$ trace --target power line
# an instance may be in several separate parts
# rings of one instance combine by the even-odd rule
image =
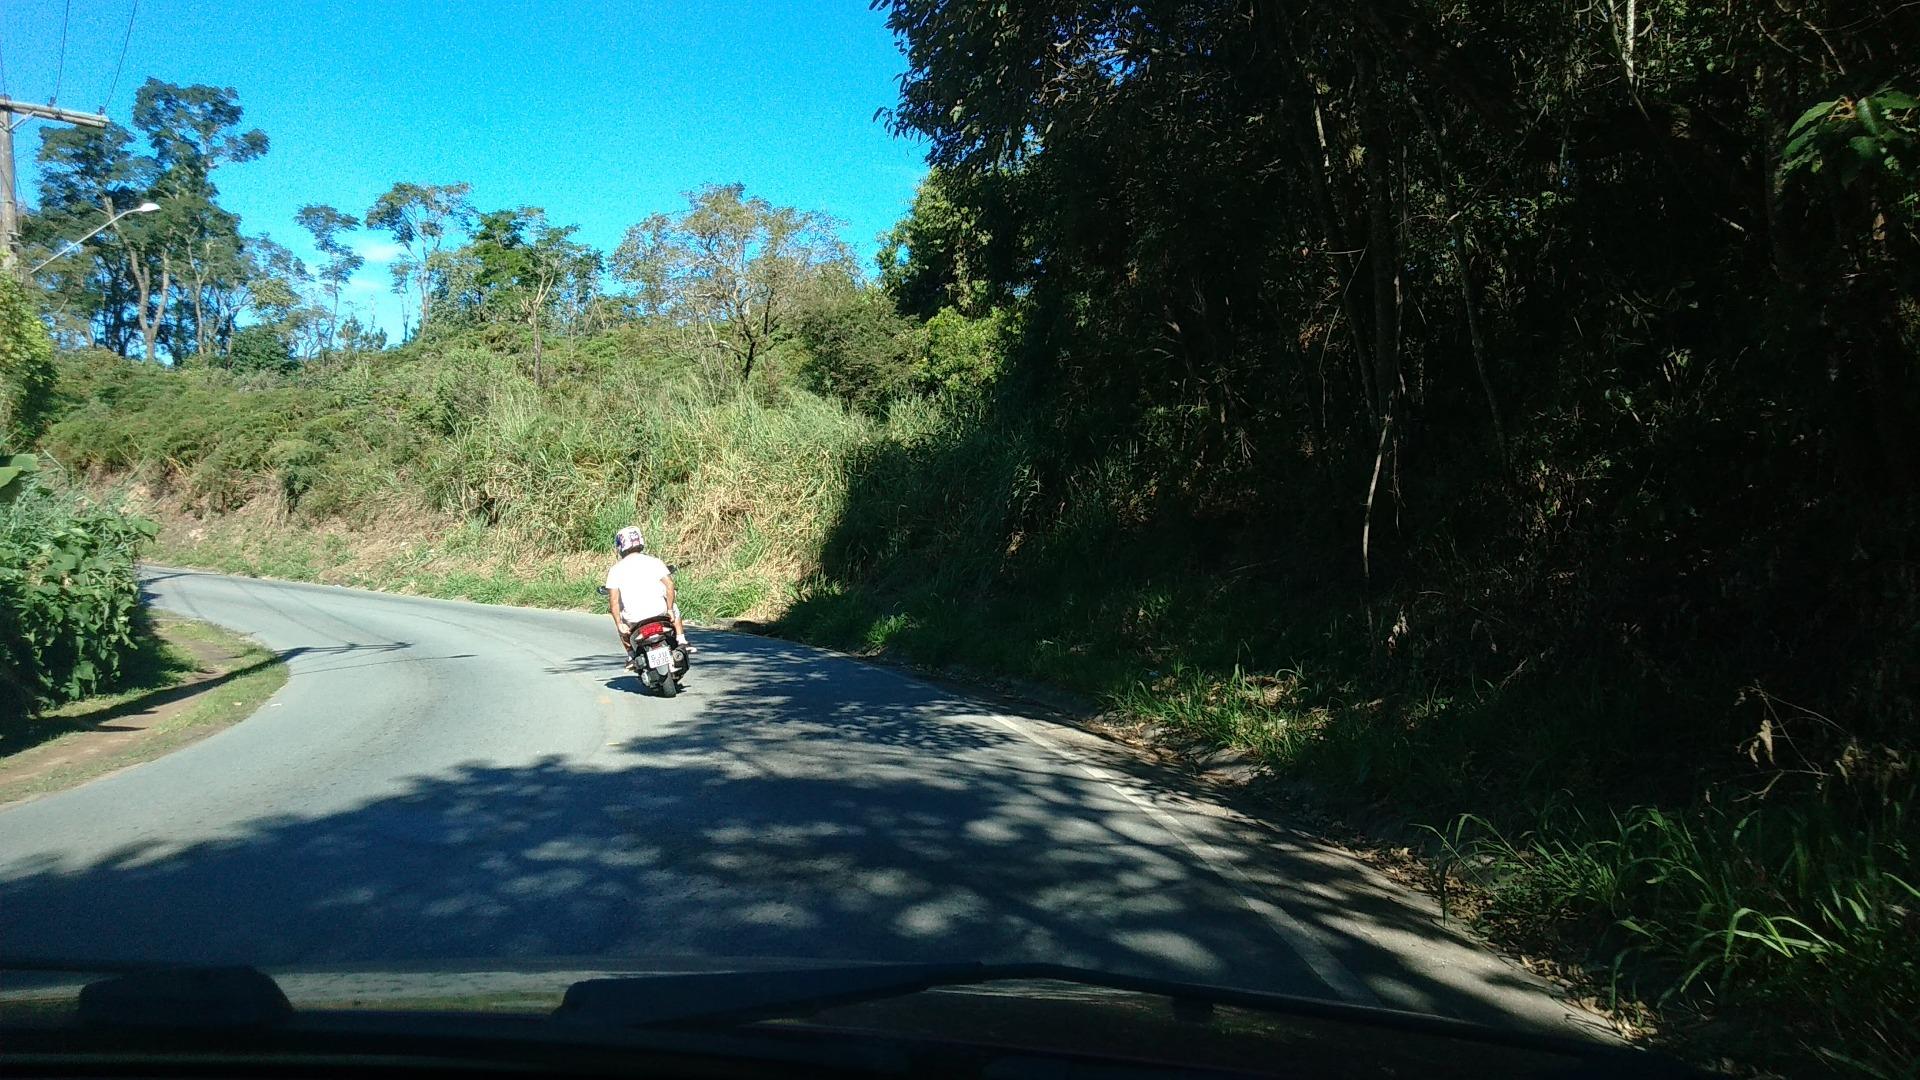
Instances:
[[[64,7],[60,42],[59,59],[53,91],[48,104],[57,104],[58,97],[64,74],[64,64],[71,7],[71,0],[67,0]]]
[[[106,102],[102,104],[100,111],[105,113],[114,96],[127,55],[137,9],[138,0],[131,0],[128,20],[122,48],[115,68]]]

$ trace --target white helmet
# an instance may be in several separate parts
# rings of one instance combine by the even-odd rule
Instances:
[[[616,532],[613,541],[616,551],[622,554],[644,549],[645,545],[644,537],[640,529],[634,526],[626,526]]]

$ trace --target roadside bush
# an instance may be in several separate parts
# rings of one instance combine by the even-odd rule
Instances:
[[[877,289],[850,286],[821,297],[796,314],[792,338],[805,353],[799,371],[809,387],[841,399],[869,413],[879,413],[893,399],[919,387],[924,371],[920,333],[912,321],[896,313],[891,299]]]
[[[225,366],[236,372],[285,371],[293,365],[292,345],[286,333],[272,326],[257,324],[241,328],[235,332]]]
[[[1007,309],[997,309],[984,317],[972,318],[949,306],[935,314],[925,325],[926,357],[924,379],[933,390],[974,394],[987,386],[1001,373],[1010,319]]]
[[[43,708],[92,694],[112,681],[136,646],[136,618],[140,605],[134,565],[139,545],[154,534],[150,524],[68,495],[33,486],[0,507],[0,717],[22,719]]]
[[[0,448],[24,449],[42,432],[52,412],[56,374],[51,343],[22,287],[10,276],[0,276]]]

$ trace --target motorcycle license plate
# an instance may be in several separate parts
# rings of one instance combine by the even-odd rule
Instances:
[[[667,670],[671,664],[671,654],[669,648],[665,646],[656,646],[647,651],[647,661],[649,666],[658,670]]]

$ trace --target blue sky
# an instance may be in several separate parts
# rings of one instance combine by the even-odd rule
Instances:
[[[130,0],[72,0],[59,102],[128,122],[135,88],[146,78],[236,87],[249,126],[264,129],[273,144],[267,156],[217,173],[223,203],[242,216],[245,232],[266,232],[311,260],[312,250],[292,218],[299,205],[320,201],[359,215],[393,182],[471,182],[478,207],[543,206],[555,222],[581,225],[581,238],[605,250],[648,213],[684,207],[683,193],[706,182],[744,182],[750,194],[843,218],[843,234],[870,264],[876,236],[904,213],[924,168],[920,144],[891,136],[873,114],[894,101],[903,60],[878,13],[859,0],[804,2],[520,2],[141,0],[119,86],[107,97],[128,18]],[[0,36],[7,94],[44,102],[54,89],[65,0],[0,1]],[[369,258],[350,294],[362,312],[397,331],[399,309],[382,262],[394,252],[377,234],[361,234],[356,244]],[[15,137],[21,199],[33,200],[39,122],[31,122]]]

